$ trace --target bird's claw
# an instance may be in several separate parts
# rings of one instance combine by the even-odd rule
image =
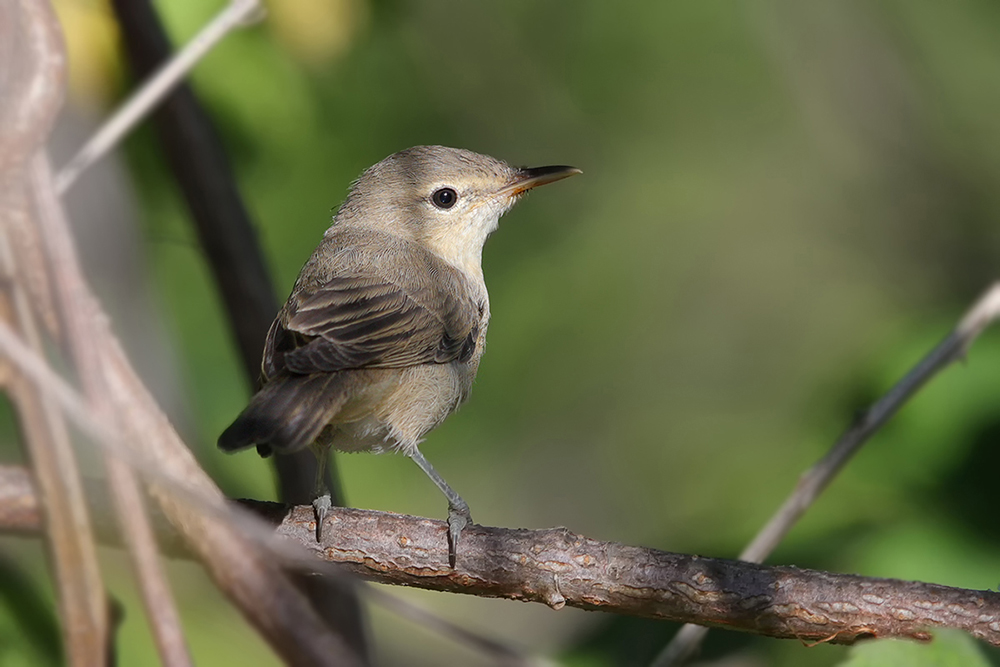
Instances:
[[[467,526],[473,523],[470,511],[468,505],[463,502],[460,504],[453,504],[449,505],[448,523],[449,527],[449,563],[452,569],[456,567],[458,543],[462,530]]]
[[[316,539],[318,543],[322,541],[323,526],[327,515],[332,506],[332,501],[329,492],[315,498],[312,503],[314,509],[316,521]]]

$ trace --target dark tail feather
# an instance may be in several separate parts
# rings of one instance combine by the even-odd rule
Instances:
[[[233,423],[219,436],[218,445],[222,451],[233,452],[257,445],[261,454],[265,456],[274,450],[280,453],[294,452],[311,444],[323,429],[342,407],[347,398],[345,374],[335,373],[294,376],[290,375],[276,377],[270,381],[251,399],[250,403]]]

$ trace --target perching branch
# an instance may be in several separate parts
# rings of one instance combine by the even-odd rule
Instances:
[[[681,622],[693,622],[772,637],[847,644],[868,637],[902,637],[928,641],[934,628],[956,628],[1000,647],[1000,592],[975,591],[923,583],[839,574],[679,554],[594,540],[563,529],[533,530],[471,526],[465,530],[456,570],[448,565],[447,526],[443,521],[368,510],[333,508],[319,544],[315,539],[315,515],[311,506],[285,507],[276,503],[248,502],[259,515],[275,523],[279,533],[341,570],[374,582],[466,594],[543,603],[557,610],[565,606]],[[33,494],[25,472],[13,467],[0,467],[0,488],[21,489],[21,493],[0,495],[0,531],[36,529],[24,517],[31,512],[10,512],[9,507],[32,507]],[[13,525],[5,523],[7,516],[21,516]],[[175,542],[168,533],[163,535],[165,542]]]
[[[272,559],[314,581],[323,573],[330,584],[348,588],[363,595],[399,617],[410,620],[422,628],[477,652],[481,657],[512,665],[533,665],[538,663],[522,648],[473,631],[437,615],[420,605],[369,586],[362,586],[356,577],[333,564],[321,561],[292,541],[283,538],[274,531],[288,513],[288,507],[279,503],[255,501],[238,501],[238,506],[225,514],[227,519],[241,528],[263,548],[269,550]],[[29,473],[24,467],[13,465],[0,465],[0,533],[11,533],[26,536],[37,534],[42,525],[37,495]],[[119,526],[115,520],[113,506],[104,485],[93,483],[87,486],[87,499],[94,520],[95,532],[102,544],[121,548],[124,543]],[[182,536],[156,507],[151,507],[151,517],[160,551],[165,556],[182,559],[196,558]],[[200,494],[189,494],[174,488],[187,502],[198,506],[209,515],[219,516],[217,508],[206,506]]]
[[[475,526],[464,531],[458,569],[448,568],[447,525],[441,521],[354,509],[337,510],[327,523],[322,544],[316,545],[311,507],[295,507],[277,530],[330,562],[336,562],[360,577],[381,582],[491,597],[541,602],[557,610],[564,606],[721,627],[767,636],[814,642],[850,643],[865,637],[905,637],[930,640],[929,629],[944,627],[959,628],[994,645],[1000,645],[1000,593],[959,589],[930,584],[838,574],[673,553],[594,540],[560,528],[545,530],[509,529]]]

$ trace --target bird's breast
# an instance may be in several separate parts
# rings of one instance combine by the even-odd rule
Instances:
[[[442,364],[427,364],[373,374],[380,375],[379,390],[357,404],[364,412],[353,411],[352,419],[345,419],[343,414],[335,427],[332,445],[337,449],[349,451],[376,451],[397,450],[407,453],[413,450],[426,434],[439,425],[468,398],[482,357],[489,320],[489,304],[485,301],[473,351],[467,360],[456,360]]]

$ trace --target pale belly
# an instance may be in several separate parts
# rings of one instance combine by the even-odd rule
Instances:
[[[490,314],[487,299],[474,352],[471,358],[464,362],[455,361],[445,364],[431,364],[401,369],[385,369],[358,371],[369,374],[363,394],[350,401],[319,437],[318,441],[325,441],[336,450],[348,452],[368,451],[372,452],[399,451],[405,454],[412,453],[426,434],[438,426],[468,398],[483,353]]]
[[[353,401],[321,435],[335,449],[346,452],[367,451],[378,453],[391,450],[411,453],[427,433],[436,427],[467,398],[478,367],[479,355],[469,362],[427,365],[400,370],[378,371],[385,376],[366,396]]]

